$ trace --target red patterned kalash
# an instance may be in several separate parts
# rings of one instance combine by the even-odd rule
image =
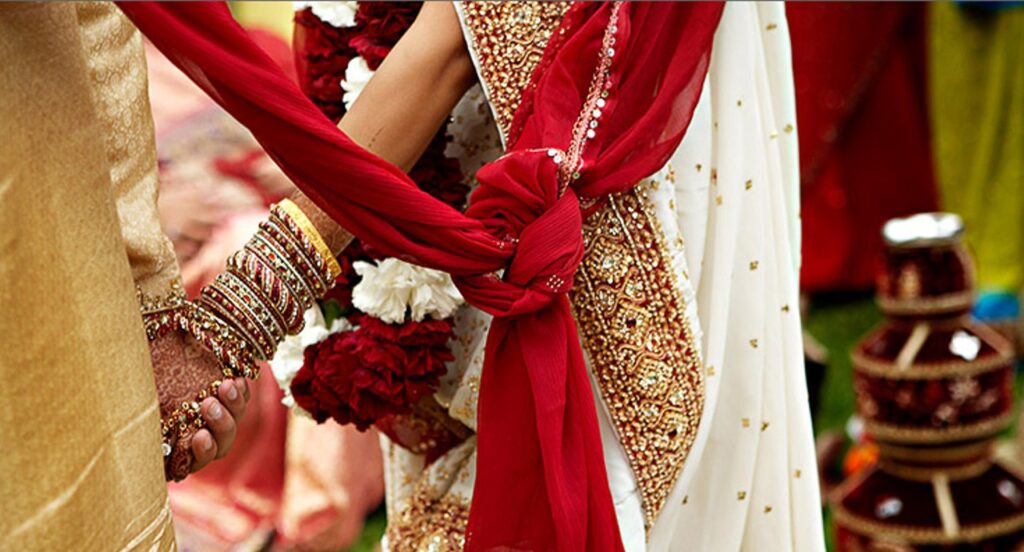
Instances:
[[[973,294],[973,265],[962,240],[963,227],[959,216],[943,213],[929,213],[888,221],[883,230],[886,246],[884,269],[878,284],[877,302],[886,319],[852,350],[858,415],[864,420],[866,432],[879,444],[879,462],[846,480],[832,496],[838,551],[997,551],[1020,550],[1024,541],[1024,481],[992,456],[996,435],[1008,426],[1012,408],[1013,355],[1009,343],[990,328],[969,318]]]

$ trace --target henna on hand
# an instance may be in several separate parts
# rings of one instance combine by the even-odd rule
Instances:
[[[174,331],[159,336],[150,343],[150,348],[162,419],[166,419],[184,403],[189,403],[195,400],[196,389],[206,389],[210,383],[223,379],[222,368],[215,356],[200,345],[194,338],[180,331]],[[200,428],[190,426],[183,435],[173,437],[170,443],[170,454],[165,455],[165,475],[168,480],[180,481],[189,474],[202,467],[212,459],[214,453],[222,457],[230,446],[220,447],[218,441],[227,441],[228,445],[233,438],[234,424],[229,434],[212,434],[213,449],[209,455],[205,455],[202,462],[196,463],[196,452],[193,448],[193,439]],[[234,414],[228,409],[223,408],[225,416]],[[214,397],[205,401],[217,401]]]

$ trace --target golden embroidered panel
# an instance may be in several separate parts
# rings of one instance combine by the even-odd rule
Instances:
[[[570,6],[571,2],[552,2],[546,1],[516,2],[473,1],[462,3],[464,22],[477,57],[479,73],[486,86],[488,97],[503,135],[507,136],[514,114],[550,39]]]
[[[459,495],[447,494],[434,501],[419,488],[412,497],[410,507],[402,511],[398,520],[390,520],[386,532],[389,549],[395,552],[417,552],[426,550],[440,552],[455,552],[463,550],[469,514],[469,500]]]
[[[584,345],[589,355],[592,370],[632,468],[640,489],[646,528],[650,528],[678,478],[696,435],[704,403],[703,376],[692,330],[660,227],[642,184],[632,190],[611,196],[606,205],[587,219],[583,227],[585,254],[570,296]]]

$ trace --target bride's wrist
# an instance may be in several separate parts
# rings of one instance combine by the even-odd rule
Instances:
[[[354,236],[320,209],[312,200],[300,192],[296,192],[292,197],[293,202],[305,215],[315,228],[317,232],[322,238],[329,251],[337,254],[344,250],[353,240]]]
[[[244,247],[228,259],[226,269],[210,284],[204,287],[195,301],[187,301],[179,284],[173,297],[156,300],[139,297],[147,334],[151,341],[171,331],[181,331],[188,334],[215,357],[224,378],[240,377],[255,378],[260,370],[257,361],[271,358],[279,342],[287,335],[298,333],[303,328],[303,313],[332,286],[340,271],[340,267],[323,238],[300,208],[287,199],[271,207],[271,213]],[[206,397],[215,396],[221,381],[218,377],[198,390],[193,400],[184,402],[165,416],[162,429],[165,457],[173,443],[189,432],[205,426],[199,406]]]
[[[340,272],[340,267],[324,240],[303,212],[291,201],[285,200],[271,207],[271,213],[244,247],[229,257],[226,270],[201,291],[197,305],[228,325],[250,346],[253,353],[260,361],[272,358],[278,343],[287,335],[298,333],[303,328],[303,312],[330,289]]]

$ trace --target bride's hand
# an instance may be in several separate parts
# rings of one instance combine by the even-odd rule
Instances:
[[[192,430],[182,438],[171,442],[171,454],[164,457],[167,480],[180,480],[216,459],[225,456],[231,448],[236,432],[236,424],[244,414],[249,396],[249,389],[245,379],[224,379],[215,396],[208,397],[202,401],[200,408],[208,429]],[[149,344],[159,399],[162,420],[183,403],[191,403],[199,392],[215,380],[222,379],[221,368],[215,357],[190,336],[180,332],[171,332],[159,337]]]

